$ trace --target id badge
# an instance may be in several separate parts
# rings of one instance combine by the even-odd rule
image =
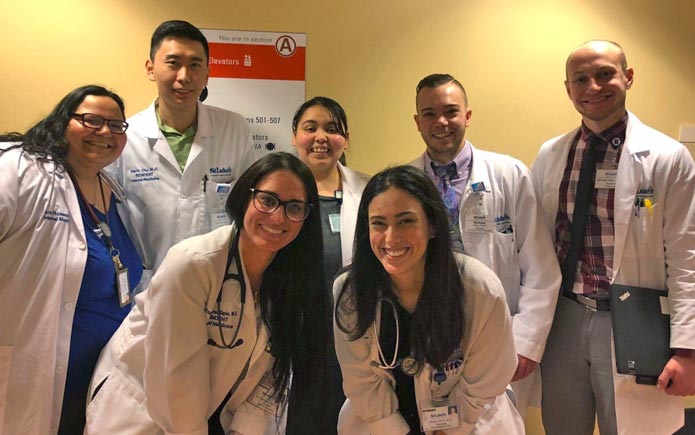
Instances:
[[[459,427],[460,423],[458,405],[451,403],[448,398],[437,399],[437,400],[421,402],[420,422],[423,430],[427,432],[431,431],[451,429]]]
[[[268,371],[264,375],[247,400],[250,403],[257,408],[268,414],[275,415],[277,406],[277,402],[273,397],[272,392],[273,378],[272,371]],[[281,402],[285,397],[280,397]]]
[[[211,229],[213,230],[231,223],[225,212],[226,201],[231,190],[231,183],[213,183],[213,193],[208,192],[207,197],[208,195],[207,203],[210,216]]]
[[[595,188],[600,189],[615,189],[616,185],[618,170],[618,164],[608,164],[600,167],[596,170]]]
[[[230,224],[231,222],[229,218],[226,213],[227,212],[215,212],[211,213],[210,217],[211,221],[211,227],[213,230],[222,227],[222,226]]]
[[[329,221],[332,234],[338,234],[341,232],[340,223],[340,215],[338,214],[329,214]]]
[[[226,195],[230,193],[231,191],[231,183],[218,183],[215,187],[215,192],[220,195]]]
[[[119,296],[120,307],[124,307],[131,304],[130,288],[129,283],[128,272],[128,268],[124,267],[116,271],[116,280],[118,296]]]
[[[465,218],[465,231],[470,232],[491,232],[493,229],[493,224],[486,214],[481,214],[474,211],[473,213],[468,213]]]

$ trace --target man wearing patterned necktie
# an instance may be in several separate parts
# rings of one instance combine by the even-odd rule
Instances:
[[[547,253],[553,252],[552,242],[545,228],[540,204],[536,197],[530,172],[523,163],[508,156],[476,149],[465,138],[465,132],[470,123],[472,112],[469,107],[465,88],[449,74],[432,74],[421,80],[416,89],[416,113],[413,117],[427,148],[425,152],[410,164],[424,170],[437,186],[449,212],[451,235],[453,246],[483,262],[497,274],[504,286],[510,311],[513,316],[513,328],[518,364],[512,385],[518,410],[523,417],[533,390],[538,391],[536,368],[543,354],[547,337],[552,323],[561,278],[557,260]]]

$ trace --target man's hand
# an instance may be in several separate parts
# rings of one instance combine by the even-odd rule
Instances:
[[[523,379],[532,373],[535,369],[538,363],[534,361],[519,354],[518,357],[518,363],[516,371],[511,381],[514,382]]]
[[[680,396],[695,395],[695,355],[693,351],[689,350],[677,350],[675,355],[670,359],[664,368],[657,381],[656,388],[665,391],[667,394]]]

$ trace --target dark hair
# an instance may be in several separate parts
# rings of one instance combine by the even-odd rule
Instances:
[[[463,287],[457,265],[451,250],[447,211],[434,185],[421,170],[410,166],[398,166],[381,171],[369,181],[363,192],[358,212],[354,244],[355,248],[353,262],[347,273],[347,278],[339,294],[335,310],[336,322],[339,328],[354,340],[360,339],[375,320],[375,313],[380,298],[389,298],[396,303],[396,296],[393,292],[389,276],[371,249],[369,235],[368,209],[371,202],[376,196],[392,188],[404,191],[419,201],[435,236],[429,240],[426,252],[424,283],[413,315],[410,333],[412,354],[422,368],[425,361],[436,367],[440,366],[460,344],[464,329],[463,306]],[[356,313],[356,322],[345,323],[346,317]]]
[[[33,156],[39,161],[45,163],[52,161],[61,169],[65,167],[69,150],[69,145],[66,139],[66,130],[72,115],[85,98],[90,95],[108,97],[115,101],[119,107],[125,120],[125,108],[123,100],[115,93],[99,85],[86,85],[75,89],[62,98],[49,115],[30,128],[23,134],[15,132],[0,135],[0,142],[22,142],[17,147],[21,147],[25,153]]]
[[[271,353],[275,359],[273,367],[275,395],[285,391],[292,372],[293,382],[300,390],[307,388],[314,382],[323,382],[330,327],[330,304],[327,291],[324,286],[323,267],[323,248],[320,211],[317,188],[312,174],[306,165],[296,157],[286,152],[276,152],[268,155],[257,161],[242,174],[234,186],[226,202],[226,212],[239,228],[243,228],[243,221],[246,210],[252,198],[251,188],[255,187],[264,177],[276,171],[287,170],[298,176],[305,187],[308,200],[312,205],[312,209],[296,238],[277,253],[264,273],[260,290],[261,316],[270,331]]]
[[[341,136],[346,137],[349,131],[346,113],[339,103],[331,98],[320,96],[315,97],[306,101],[297,110],[292,121],[292,130],[296,135],[299,121],[306,110],[314,106],[323,106],[331,115],[332,121]]]
[[[417,103],[417,96],[423,88],[434,88],[445,84],[452,83],[456,84],[463,92],[464,104],[468,107],[468,102],[467,93],[463,85],[456,79],[452,75],[448,74],[435,73],[425,77],[417,84],[416,89],[416,105]]]
[[[151,38],[150,51],[150,60],[154,61],[155,54],[160,47],[163,40],[171,38],[183,39],[187,39],[201,43],[205,51],[206,61],[209,59],[209,48],[207,39],[200,30],[187,21],[177,20],[170,20],[162,23],[156,28]]]

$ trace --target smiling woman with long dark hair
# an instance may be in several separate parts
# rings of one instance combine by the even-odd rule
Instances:
[[[88,408],[86,434],[153,434],[170,433],[251,435],[282,432],[282,418],[290,378],[301,391],[315,391],[314,385],[325,383],[325,358],[328,341],[328,297],[323,287],[321,230],[316,187],[310,171],[299,159],[287,153],[273,153],[259,160],[243,173],[231,191],[226,204],[232,224],[183,241],[171,248],[147,289],[136,297],[136,305],[103,353],[92,382],[93,399]],[[314,414],[322,412],[318,401]]]
[[[457,434],[524,433],[523,422],[505,392],[516,367],[516,356],[511,329],[511,320],[501,284],[493,272],[477,260],[451,250],[446,209],[434,185],[421,170],[411,167],[402,166],[384,170],[372,178],[364,190],[358,213],[353,264],[334,283],[334,293],[338,294],[335,312],[335,345],[342,371],[347,399],[340,415],[338,430],[340,434],[392,435],[429,433],[440,434]]]

